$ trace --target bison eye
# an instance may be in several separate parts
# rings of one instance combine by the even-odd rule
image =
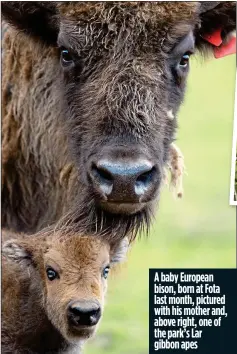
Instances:
[[[57,278],[59,278],[59,276],[57,272],[51,267],[47,267],[46,272],[47,276],[50,281],[52,281]]]
[[[179,63],[179,66],[182,68],[186,68],[188,65],[190,57],[190,52],[189,54],[188,52],[184,54],[181,59]]]
[[[61,50],[61,61],[63,66],[67,66],[72,64],[73,62],[73,57],[71,53],[66,48],[62,47]]]
[[[107,279],[109,273],[110,267],[111,266],[107,266],[103,269],[102,276],[104,279]]]

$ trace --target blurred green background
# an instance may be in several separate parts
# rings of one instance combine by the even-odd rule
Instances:
[[[233,55],[222,59],[210,59],[204,62],[195,57],[192,61],[185,101],[179,115],[179,128],[176,142],[183,152],[188,175],[184,179],[184,196],[182,200],[176,200],[167,188],[163,190],[158,213],[149,238],[142,237],[138,239],[130,252],[127,263],[110,276],[108,293],[104,316],[96,336],[86,344],[85,354],[148,354],[148,267],[160,268],[164,267],[175,268],[184,267],[197,268],[214,267],[236,267],[235,207],[229,206],[229,194],[231,159],[234,103],[236,57]]]

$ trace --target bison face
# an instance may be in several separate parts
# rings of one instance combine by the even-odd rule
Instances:
[[[134,214],[142,210],[148,210],[158,198],[162,179],[164,166],[167,161],[170,145],[173,140],[177,123],[176,116],[183,97],[186,79],[189,69],[189,58],[193,54],[195,45],[193,20],[195,13],[184,21],[171,23],[170,29],[155,16],[156,7],[150,4],[129,7],[126,3],[115,6],[100,4],[96,6],[86,5],[88,15],[83,19],[79,8],[78,13],[61,20],[57,44],[60,49],[60,59],[64,94],[69,135],[69,139],[75,162],[79,170],[81,180],[87,191],[85,200],[94,202],[97,207],[114,214]],[[157,9],[162,9],[162,15],[165,19],[164,6],[159,5]],[[63,5],[60,11],[69,11],[68,7]],[[194,8],[186,4],[183,8]]]
[[[55,233],[46,235],[27,238],[6,241],[3,246],[3,255],[7,258],[9,262],[16,262],[19,266],[19,271],[22,272],[22,288],[23,290],[25,277],[26,275],[26,292],[31,291],[28,295],[32,300],[32,306],[27,308],[32,318],[32,323],[39,320],[33,316],[39,316],[39,310],[43,318],[47,318],[44,325],[47,326],[51,322],[67,342],[72,343],[87,339],[93,335],[101,318],[104,306],[104,300],[107,289],[107,279],[109,272],[109,268],[125,259],[128,248],[128,242],[126,238],[118,243],[110,244],[103,238],[90,236],[81,236],[77,234],[56,234]],[[23,298],[25,295],[24,291],[22,291]]]
[[[94,200],[98,206],[112,213],[120,213],[133,214],[148,206],[158,197],[164,166],[167,160],[170,144],[173,140],[176,127],[176,115],[183,97],[186,79],[189,68],[189,59],[194,50],[194,38],[191,25],[183,25],[165,48],[159,44],[159,37],[153,28],[147,28],[131,18],[133,28],[127,27],[117,28],[114,21],[112,28],[92,23],[75,27],[72,22],[62,25],[57,43],[61,50],[61,62],[63,81],[62,87],[66,88],[66,95],[67,119],[69,127],[70,142],[75,161],[80,171],[80,177],[88,191],[88,196]],[[73,27],[78,37],[70,33]],[[111,43],[106,45],[111,39]]]
[[[79,172],[78,177],[84,189],[78,197],[80,203],[93,208],[93,218],[98,220],[100,212],[116,219],[116,214],[120,215],[119,226],[123,216],[131,224],[131,214],[145,215],[147,221],[154,203],[158,199],[164,166],[167,160],[170,144],[174,140],[177,123],[177,112],[184,96],[185,84],[189,68],[189,59],[196,47],[214,49],[204,38],[208,34],[220,28],[223,41],[235,27],[235,2],[229,2],[50,2],[3,2],[2,9],[5,18],[26,33],[50,46],[58,47],[58,64],[60,68],[59,88],[65,110],[63,115],[67,128],[72,155]]]
[[[71,240],[64,242],[55,242],[47,251],[44,256],[44,260],[43,269],[41,269],[44,286],[45,309],[48,317],[53,324],[69,342],[74,342],[78,340],[84,340],[92,336],[96,329],[102,315],[104,304],[104,299],[107,288],[107,274],[110,266],[109,247],[96,238],[74,236]]]
[[[39,264],[44,287],[45,310],[49,319],[69,342],[74,342],[80,339],[85,340],[93,335],[97,327],[102,315],[104,306],[104,301],[107,290],[107,279],[110,267],[124,259],[128,248],[128,244],[126,239],[115,245],[117,246],[111,246],[105,241],[98,237],[88,236],[81,237],[77,235],[71,236],[67,235],[64,239],[54,241],[47,246],[47,250],[44,255],[43,264]]]

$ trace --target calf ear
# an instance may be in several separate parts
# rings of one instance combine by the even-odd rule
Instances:
[[[117,244],[111,248],[111,262],[112,266],[114,264],[123,262],[126,258],[127,253],[129,248],[129,244],[128,237],[127,239],[126,237]]]
[[[5,20],[16,28],[24,32],[29,35],[33,36],[39,39],[48,44],[55,44],[57,40],[58,32],[57,14],[57,10],[55,2],[49,1],[50,2],[28,1],[2,1],[1,4],[2,15]]]
[[[200,26],[197,32],[196,37],[196,46],[200,49],[206,51],[206,49],[211,49],[214,53],[215,57],[221,57],[236,52],[236,45],[235,40],[236,39],[229,35],[236,30],[236,3],[231,1],[231,2],[224,1],[224,2],[207,1],[202,1],[199,8]]]
[[[31,264],[32,260],[32,254],[30,250],[27,247],[26,243],[13,239],[14,240],[9,240],[5,242],[2,246],[2,255],[6,257],[8,259],[15,262],[22,264],[27,265]]]

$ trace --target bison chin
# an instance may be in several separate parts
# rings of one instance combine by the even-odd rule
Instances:
[[[74,232],[78,232],[99,233],[111,240],[117,241],[127,236],[131,240],[135,239],[138,234],[142,232],[143,233],[148,234],[154,212],[158,204],[157,200],[152,202],[139,204],[134,206],[134,204],[115,204],[110,205],[105,203],[98,204],[95,200],[93,195],[89,195],[86,193],[78,199],[72,211],[66,215],[57,226],[59,229],[66,226]]]
[[[66,336],[69,343],[76,343],[79,341],[83,341],[88,339],[92,337],[94,334],[96,330],[96,326],[92,327],[87,327],[79,328],[75,327],[71,328],[71,327],[68,329],[67,334]]]
[[[148,203],[127,203],[109,202],[102,202],[101,201],[100,206],[103,210],[113,214],[119,214],[132,215],[137,213],[146,208],[147,204]]]
[[[96,208],[95,213],[96,216],[95,225],[96,230],[99,230],[106,234],[108,229],[108,237],[114,238],[115,240],[123,238],[127,236],[130,240],[134,240],[139,233],[148,234],[155,208],[155,202],[151,203],[147,203],[146,205],[143,205],[139,211],[131,213],[112,213],[106,210]]]

